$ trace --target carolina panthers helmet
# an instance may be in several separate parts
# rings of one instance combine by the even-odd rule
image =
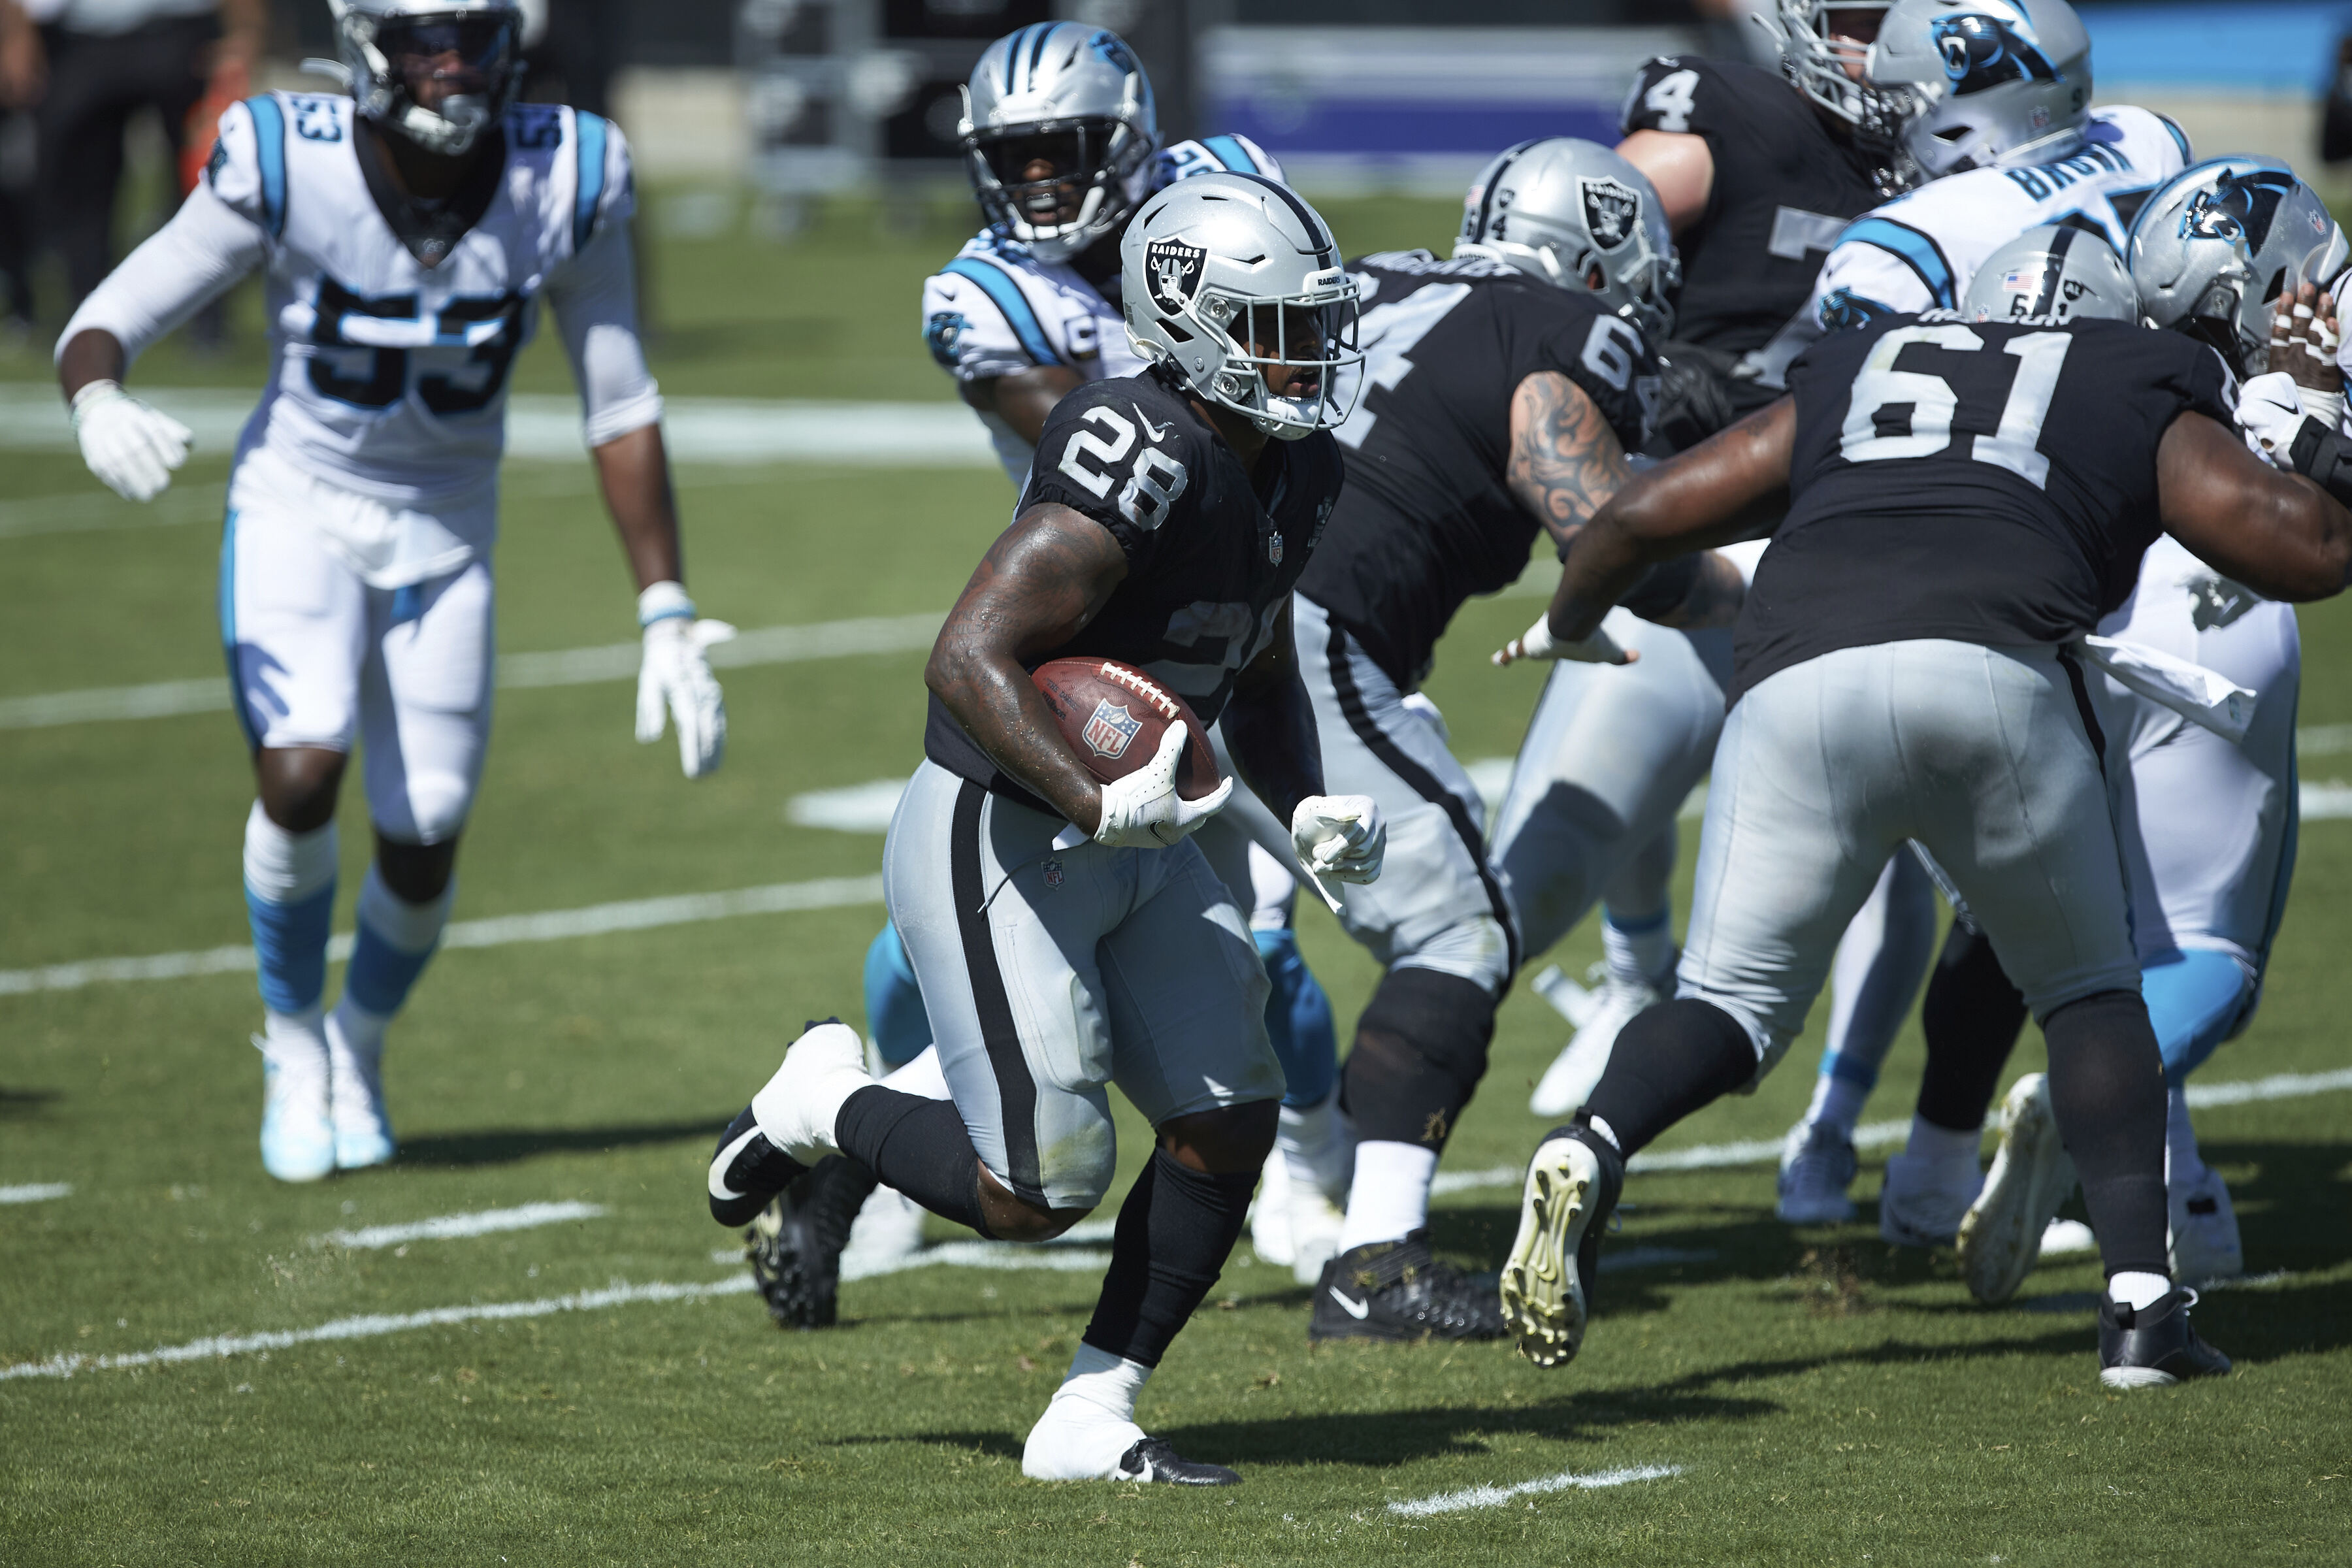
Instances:
[[[1160,146],[1155,104],[1148,76],[1129,46],[1112,32],[1069,21],[1029,26],[990,45],[962,90],[964,113],[958,131],[975,192],[991,227],[1045,262],[1066,262],[1118,229],[1148,192],[1151,160]],[[1026,169],[1041,156],[1055,166],[1050,178],[1030,179]],[[1075,193],[1076,213],[1066,221],[1061,215]]]
[[[1877,88],[1908,94],[1916,103],[1901,132],[1905,149],[1928,179],[1978,168],[2015,166],[2064,156],[2079,144],[2092,95],[2089,34],[2067,0],[1897,0],[1888,9],[1868,57],[1867,78]]]
[[[2156,326],[2180,330],[2212,343],[2240,375],[2261,374],[2266,368],[2273,303],[2305,281],[2327,286],[2344,270],[2347,260],[2347,239],[2317,195],[2283,161],[2242,154],[2201,163],[2178,174],[2149,196],[2134,222],[2128,243],[2128,263],[2145,317]]]
[[[1634,165],[1609,148],[1578,138],[1558,137],[1521,142],[1492,160],[1469,189],[1454,256],[1484,256],[1561,288],[1589,290],[1656,338],[1670,333],[1675,318],[1670,297],[1680,283],[1680,265],[1660,200],[1650,182]]]
[[[1892,153],[1898,150],[1906,119],[1917,108],[1908,94],[1885,91],[1866,79],[1855,79],[1866,64],[1869,46],[1834,29],[1833,13],[1876,13],[1881,22],[1894,0],[1779,0],[1777,24],[1764,23],[1779,46],[1784,76],[1815,105],[1852,127],[1857,142],[1873,150]]]
[[[1338,244],[1322,218],[1287,186],[1255,174],[1208,173],[1187,178],[1149,198],[1121,240],[1123,312],[1130,338],[1139,354],[1167,368],[1200,395],[1242,414],[1266,436],[1293,440],[1344,422],[1353,401],[1335,389],[1335,380],[1363,362],[1356,344],[1358,285],[1344,268]],[[1319,369],[1313,392],[1295,398],[1270,391],[1263,370],[1276,363]]]
[[[2032,228],[1995,250],[1978,268],[1958,309],[1965,320],[1979,322],[2059,325],[2091,319],[2137,322],[2140,318],[2137,290],[2123,260],[2102,237],[2072,225],[2049,225]]]
[[[359,113],[436,154],[461,155],[501,119],[520,84],[522,15],[515,0],[331,0],[341,57]],[[427,109],[417,98],[420,84],[438,81],[448,89],[436,107]]]

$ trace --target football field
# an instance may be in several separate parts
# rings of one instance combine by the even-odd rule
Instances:
[[[1873,1207],[1888,1138],[1864,1149],[1855,1225],[1794,1231],[1774,1220],[1771,1150],[1809,1095],[1818,1026],[1762,1087],[1679,1126],[1630,1182],[1583,1356],[1546,1373],[1504,1345],[1309,1348],[1305,1291],[1242,1247],[1141,1400],[1146,1429],[1246,1478],[1228,1491],[1026,1481],[1019,1449],[1084,1330],[1108,1245],[1103,1227],[1039,1249],[980,1244],[940,1225],[920,1266],[845,1284],[838,1329],[779,1332],[701,1196],[710,1143],[810,1016],[862,1022],[859,967],[880,915],[881,810],[919,758],[928,632],[1007,514],[1010,489],[913,416],[853,465],[731,459],[720,437],[678,468],[690,584],[704,611],[746,631],[722,668],[732,728],[724,770],[689,785],[671,743],[635,745],[631,589],[583,458],[510,461],[498,570],[503,689],[450,937],[393,1033],[385,1075],[403,1152],[394,1165],[297,1188],[260,1170],[258,1016],[237,868],[251,776],[227,700],[213,611],[226,447],[211,442],[149,509],[105,494],[69,450],[0,446],[0,1563],[1334,1563],[2340,1562],[2352,1466],[2352,605],[2304,613],[2304,825],[2292,898],[2258,1021],[2200,1070],[2200,1133],[2236,1198],[2251,1278],[2208,1296],[2198,1329],[2239,1363],[2229,1379],[2125,1398],[2097,1386],[2091,1258],[2049,1259],[2005,1309],[1973,1306],[1948,1258],[1885,1247]],[[939,404],[948,390],[917,338],[916,285],[961,237],[961,214],[908,231],[845,207],[790,247],[723,233],[667,237],[663,192],[650,199],[656,370],[674,398]],[[1524,982],[1503,1007],[1490,1075],[1442,1163],[1434,1245],[1465,1268],[1499,1265],[1517,1217],[1517,1167],[1543,1127],[1525,1101],[1568,1026]],[[1485,658],[1537,612],[1544,573],[1462,611],[1430,686],[1465,761],[1511,756],[1541,678]],[[1444,205],[1363,202],[1327,209],[1349,250],[1445,240]],[[1376,972],[1309,899],[1300,936],[1349,1035]],[[240,300],[241,347],[208,361],[170,345],[137,380],[198,389],[255,386],[257,306]],[[365,863],[368,820],[356,777],[343,798],[341,932]],[[1891,1059],[1871,1121],[1907,1119],[1921,1053],[1915,1024]],[[520,393],[569,389],[546,332],[517,371]],[[11,395],[46,374],[46,347],[0,358]],[[1549,958],[1580,977],[1600,951],[1590,922]],[[1139,1168],[1147,1132],[1121,1106],[1122,1169]],[[1697,828],[1685,821],[1679,919]],[[2011,1071],[2042,1065],[2032,1030]]]

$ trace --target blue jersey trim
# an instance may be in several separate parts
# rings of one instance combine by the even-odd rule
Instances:
[[[285,153],[286,122],[282,108],[274,98],[265,93],[246,100],[254,121],[265,229],[274,239],[282,236],[287,210],[287,184]]]
[[[607,121],[596,115],[575,111],[575,130],[578,162],[578,175],[573,224],[573,253],[582,250],[594,232],[606,179]]]
[[[1013,278],[1003,268],[977,258],[958,258],[947,266],[945,272],[967,279],[981,288],[1003,313],[1026,353],[1041,365],[1058,365],[1065,362],[1052,351],[1035,314]]]
[[[1892,220],[1875,216],[1864,217],[1848,226],[1837,243],[1860,242],[1883,249],[1905,263],[1917,276],[1937,307],[1950,310],[1956,303],[1953,270],[1936,242],[1925,233]]]
[[[2184,167],[2194,163],[2195,159],[2189,140],[2181,127],[2168,116],[2157,112],[2156,117],[2169,133],[2179,148]]]
[[[1229,134],[1204,138],[1200,144],[1221,163],[1228,172],[1262,173],[1261,168],[1236,139]]]

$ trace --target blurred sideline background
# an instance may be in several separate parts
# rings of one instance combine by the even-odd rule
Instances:
[[[1027,23],[1066,16],[1123,32],[1150,68],[1167,137],[1239,131],[1276,152],[1305,192],[1328,205],[1349,250],[1404,241],[1444,247],[1452,203],[1490,153],[1528,136],[1570,132],[1613,142],[1622,95],[1637,63],[1653,54],[1687,50],[1769,60],[1769,43],[1735,0],[531,0],[530,93],[614,117],[636,149],[647,317],[658,369],[673,392],[739,396],[947,399],[951,391],[917,346],[915,288],[975,224],[954,142],[959,85],[988,40]],[[2188,129],[2201,155],[2252,150],[2290,159],[2343,207],[2352,197],[2352,163],[2324,161],[2332,98],[2342,105],[2352,0],[2077,0],[2094,35],[2097,100],[2158,109]],[[0,380],[40,379],[58,331],[86,282],[68,273],[57,184],[86,193],[89,179],[39,140],[73,55],[60,30],[94,0],[0,0],[0,258],[14,255],[16,281],[0,342]],[[175,161],[158,110],[131,113],[108,255],[118,258],[167,216],[210,142],[209,121],[225,97],[269,87],[327,91],[299,62],[334,52],[325,0],[95,0],[176,13],[216,7],[218,40],[189,68],[213,74]],[[236,382],[260,364],[261,329],[252,284],[141,367],[150,381]],[[542,345],[523,387],[562,392],[568,382]],[[2330,153],[2352,155],[2352,107],[2342,107]]]

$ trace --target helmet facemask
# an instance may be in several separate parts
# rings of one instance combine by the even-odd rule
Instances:
[[[1358,345],[1358,300],[1355,283],[1344,271],[1336,269],[1311,279],[1307,291],[1285,297],[1254,298],[1209,289],[1177,314],[1223,349],[1223,366],[1204,390],[1219,404],[1244,415],[1263,434],[1290,441],[1344,422],[1360,391],[1360,377],[1348,374],[1364,361]],[[1269,384],[1268,372],[1284,372],[1273,378],[1286,389]]]
[[[1024,123],[967,132],[964,141],[969,173],[989,225],[1045,261],[1066,261],[1118,230],[1132,212],[1139,196],[1139,175],[1153,148],[1133,125],[1117,119],[1087,118]],[[1051,170],[1038,178],[1030,173],[1042,164]]]
[[[338,29],[360,112],[429,153],[446,156],[463,155],[501,118],[520,82],[520,14],[513,8],[433,10],[385,16],[345,6],[338,17]]]
[[[1877,88],[1863,77],[1872,40],[1836,30],[1842,14],[1885,13],[1892,0],[1873,0],[1860,4],[1839,4],[1832,0],[1780,0],[1780,37],[1783,74],[1814,104],[1848,126],[1854,142],[1868,151],[1893,157],[1900,152],[1904,123],[1917,106],[1907,95]]]

